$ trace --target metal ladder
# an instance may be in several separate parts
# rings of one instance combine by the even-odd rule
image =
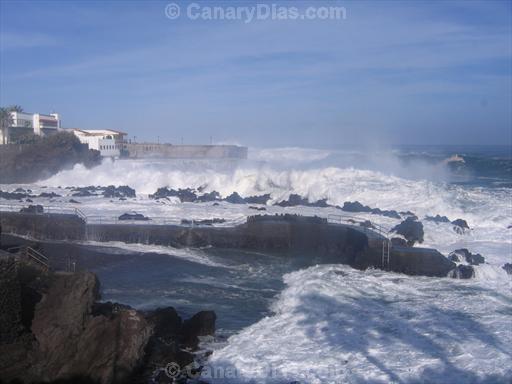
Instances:
[[[387,238],[383,240],[382,247],[382,269],[385,270],[389,269],[390,265],[390,255],[391,241]]]

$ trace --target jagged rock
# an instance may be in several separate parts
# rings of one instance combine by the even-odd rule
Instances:
[[[441,216],[437,214],[436,216],[426,216],[425,219],[427,221],[431,221],[437,223],[450,223],[450,220],[445,216]]]
[[[246,204],[245,200],[236,192],[233,192],[233,193],[224,199],[224,201],[225,201],[232,204]]]
[[[181,202],[193,202],[197,200],[197,196],[193,190],[189,188],[176,190],[172,189],[168,189],[167,187],[162,187],[157,190],[154,195],[149,195],[150,198],[158,199],[162,198],[171,197],[178,197]]]
[[[469,279],[474,277],[475,275],[474,269],[472,266],[468,265],[459,264],[451,273],[451,277],[455,278],[464,279]]]
[[[341,209],[347,212],[355,212],[370,213],[384,216],[392,218],[401,219],[401,217],[397,211],[393,210],[382,210],[378,208],[373,208],[364,205],[357,201],[353,202],[345,202]]]
[[[374,229],[376,227],[370,222],[372,221],[366,220],[358,224],[362,227]]]
[[[142,214],[138,213],[124,213],[118,217],[118,220],[124,221],[128,220],[141,221],[147,221],[152,220]]]
[[[259,204],[266,205],[269,200],[270,200],[271,196],[270,194],[265,194],[263,195],[255,196],[251,196],[247,197],[244,199],[246,203],[251,204]]]
[[[75,383],[107,383],[150,382],[155,368],[163,367],[170,362],[177,362],[182,368],[193,362],[194,356],[182,348],[197,348],[198,336],[214,334],[216,314],[210,311],[200,312],[184,323],[173,308],[165,308],[142,313],[124,305],[113,303],[98,303],[99,293],[99,284],[95,275],[89,272],[48,274],[42,285],[42,274],[37,271],[24,277],[20,273],[21,269],[13,269],[14,259],[0,258],[0,291],[2,295],[2,310],[0,314],[0,376],[2,380],[28,382],[57,381]],[[27,288],[39,283],[38,289],[39,297],[27,300]],[[24,312],[33,313],[24,323]]]
[[[289,200],[284,200],[275,204],[276,205],[282,207],[287,207],[298,206],[302,205],[303,206],[307,206],[308,204],[309,203],[307,199],[301,197],[300,195],[296,194],[291,194],[288,199]]]
[[[453,230],[459,234],[463,234],[464,233],[466,229],[470,229],[466,221],[462,219],[457,219],[453,221],[450,223],[454,225]]]
[[[407,246],[407,241],[405,239],[398,237],[393,237],[391,240],[392,247],[393,246]]]
[[[19,212],[22,213],[33,213],[40,214],[44,213],[44,209],[43,206],[38,204],[39,205],[30,205],[27,207],[25,207],[21,208]]]
[[[407,246],[413,246],[415,242],[422,243],[424,239],[424,234],[423,225],[421,222],[415,221],[413,217],[408,217],[408,218],[393,228],[392,231],[403,236],[407,241]]]
[[[197,202],[208,202],[221,200],[221,196],[220,196],[219,192],[215,191],[211,191],[213,192],[206,193],[202,195],[197,198]]]
[[[80,202],[74,199],[71,199],[70,198],[69,203],[78,204],[82,204]]]
[[[103,197],[108,198],[135,198],[136,196],[136,191],[130,187],[128,186],[122,186],[116,187],[112,185],[111,185],[107,187],[106,187],[103,192]]]
[[[458,261],[460,262],[463,258],[468,264],[473,265],[477,265],[485,263],[485,258],[480,254],[475,254],[471,253],[468,249],[462,248],[464,249],[458,249],[449,254],[449,258],[453,261]],[[459,260],[455,260],[455,258],[457,259]]]
[[[53,192],[41,192],[38,197],[43,198],[49,198],[62,197],[62,196]]]
[[[512,275],[512,264],[510,263],[507,263],[501,267],[507,272],[507,274]]]
[[[357,201],[353,202],[345,202],[343,206],[344,207],[341,207],[342,210],[348,212],[367,212],[369,213],[373,210],[368,206],[366,206]]]
[[[250,209],[261,211],[265,211],[268,210],[264,207],[249,206],[249,210]]]
[[[16,192],[16,191],[20,190],[18,189],[14,192],[5,192],[0,190],[0,198],[8,200],[20,200],[25,198],[34,197],[36,197],[25,192]]]
[[[461,260],[457,254],[455,253],[451,253],[448,257],[449,260],[455,262],[461,262]]]
[[[184,321],[182,326],[181,333],[182,339],[184,344],[196,350],[199,342],[198,336],[209,336],[215,334],[215,328],[216,316],[215,312],[211,311],[201,311],[189,319]]]

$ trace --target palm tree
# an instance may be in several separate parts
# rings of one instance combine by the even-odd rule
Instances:
[[[9,127],[13,125],[13,120],[11,114],[11,109],[9,108],[2,108],[4,107],[0,108],[0,127],[2,135],[2,144],[7,144],[8,134]]]
[[[24,112],[23,108],[19,105],[13,105],[9,107],[8,110],[12,112],[16,112],[20,113]]]

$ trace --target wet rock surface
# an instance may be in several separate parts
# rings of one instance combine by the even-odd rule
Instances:
[[[450,253],[449,258],[451,260],[457,262],[464,262],[464,261],[470,265],[477,265],[485,263],[485,258],[480,254],[475,254],[471,253],[468,249],[464,248],[460,249],[458,249]]]
[[[392,231],[403,236],[406,240],[408,246],[413,246],[415,242],[422,243],[424,239],[424,234],[423,225],[421,222],[417,221],[412,217],[408,217],[408,218],[393,228]]]
[[[345,212],[362,213],[370,213],[383,216],[397,219],[401,219],[400,215],[397,211],[393,210],[382,210],[378,208],[373,208],[364,205],[357,201],[353,202],[345,202],[343,206],[339,208]]]
[[[89,272],[73,273],[58,272],[46,274],[16,262],[13,257],[1,257],[0,262],[0,288],[4,304],[0,316],[0,375],[3,380],[18,380],[22,382],[33,382],[63,380],[70,382],[95,382],[102,383],[149,382],[157,370],[170,362],[177,362],[182,367],[193,362],[194,356],[186,349],[197,348],[198,336],[211,335],[215,332],[215,314],[209,311],[201,312],[184,322],[172,307],[142,312],[124,305],[113,303],[99,303],[99,283],[95,275]]]

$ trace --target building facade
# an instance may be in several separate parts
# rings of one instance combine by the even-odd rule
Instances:
[[[123,146],[124,137],[127,133],[111,130],[91,130],[73,129],[71,130],[81,143],[87,144],[90,149],[98,150],[103,157],[109,157],[116,158],[120,157]]]
[[[35,134],[41,136],[47,135],[58,132],[61,128],[61,123],[59,114],[55,113],[49,114],[48,115],[44,114],[10,111],[12,123],[8,128],[6,134],[6,144],[15,142],[17,138],[29,134]]]

